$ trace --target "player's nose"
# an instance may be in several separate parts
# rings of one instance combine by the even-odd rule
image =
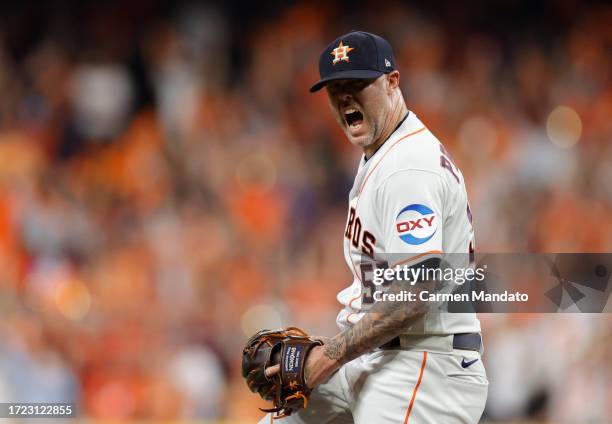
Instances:
[[[341,107],[346,107],[350,105],[353,99],[352,95],[350,93],[346,92],[342,92],[337,95],[338,102]]]

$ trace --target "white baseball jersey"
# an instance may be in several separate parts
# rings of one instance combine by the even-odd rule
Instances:
[[[338,315],[337,322],[341,329],[356,323],[362,317],[366,306],[363,302],[374,302],[362,295],[365,275],[359,264],[365,255],[381,255],[392,254],[408,261],[412,260],[418,262],[419,257],[449,253],[468,253],[474,249],[474,234],[463,176],[452,160],[443,146],[413,113],[409,112],[406,118],[380,148],[367,160],[361,159],[355,181],[349,195],[349,209],[344,237],[344,251],[345,259],[353,274],[353,284],[338,294],[338,300],[344,307]],[[405,334],[448,334],[480,332],[480,323],[474,313],[427,313],[423,319],[406,329]]]

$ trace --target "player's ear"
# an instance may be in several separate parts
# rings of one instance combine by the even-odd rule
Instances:
[[[395,89],[399,87],[400,81],[400,75],[399,71],[395,70],[388,74],[388,79],[387,77],[388,83],[388,88],[390,93],[394,91]]]

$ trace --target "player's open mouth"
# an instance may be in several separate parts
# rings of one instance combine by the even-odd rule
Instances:
[[[355,108],[349,108],[344,111],[344,117],[347,124],[349,128],[353,130],[359,128],[363,122],[363,114]]]

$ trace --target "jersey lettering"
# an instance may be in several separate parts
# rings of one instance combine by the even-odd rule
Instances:
[[[376,238],[371,233],[366,230],[363,234],[362,245],[362,251],[366,254],[373,257],[374,253],[374,247],[376,240]]]
[[[361,279],[363,287],[362,288],[362,304],[367,305],[371,305],[375,303],[374,295],[376,291],[383,291],[388,288],[388,286],[392,284],[392,280],[385,280],[382,284],[377,286],[373,281],[373,276],[374,270],[379,268],[384,269],[388,269],[389,267],[388,262],[379,260],[374,262],[365,262],[360,265]]]
[[[359,238],[361,235],[361,229],[362,231],[361,225],[361,221],[359,217],[356,217],[355,220],[352,239],[352,243],[355,248],[358,248],[359,242]]]
[[[344,234],[346,239],[348,239],[355,248],[359,248],[361,242],[361,251],[370,256],[374,256],[374,248],[376,241],[376,237],[370,232],[366,230],[362,230],[362,224],[360,218],[356,214],[355,208],[351,207],[349,211],[349,218],[347,223],[347,227]]]
[[[451,173],[458,183],[460,183],[459,177],[457,175],[455,170],[456,166],[454,164],[450,155],[444,146],[441,143],[439,146],[442,154],[440,157],[440,166],[446,169]]]
[[[355,217],[355,209],[351,207],[350,210],[349,215],[349,219],[347,223],[347,227],[345,233],[345,237],[349,239],[352,237],[352,227]]]

